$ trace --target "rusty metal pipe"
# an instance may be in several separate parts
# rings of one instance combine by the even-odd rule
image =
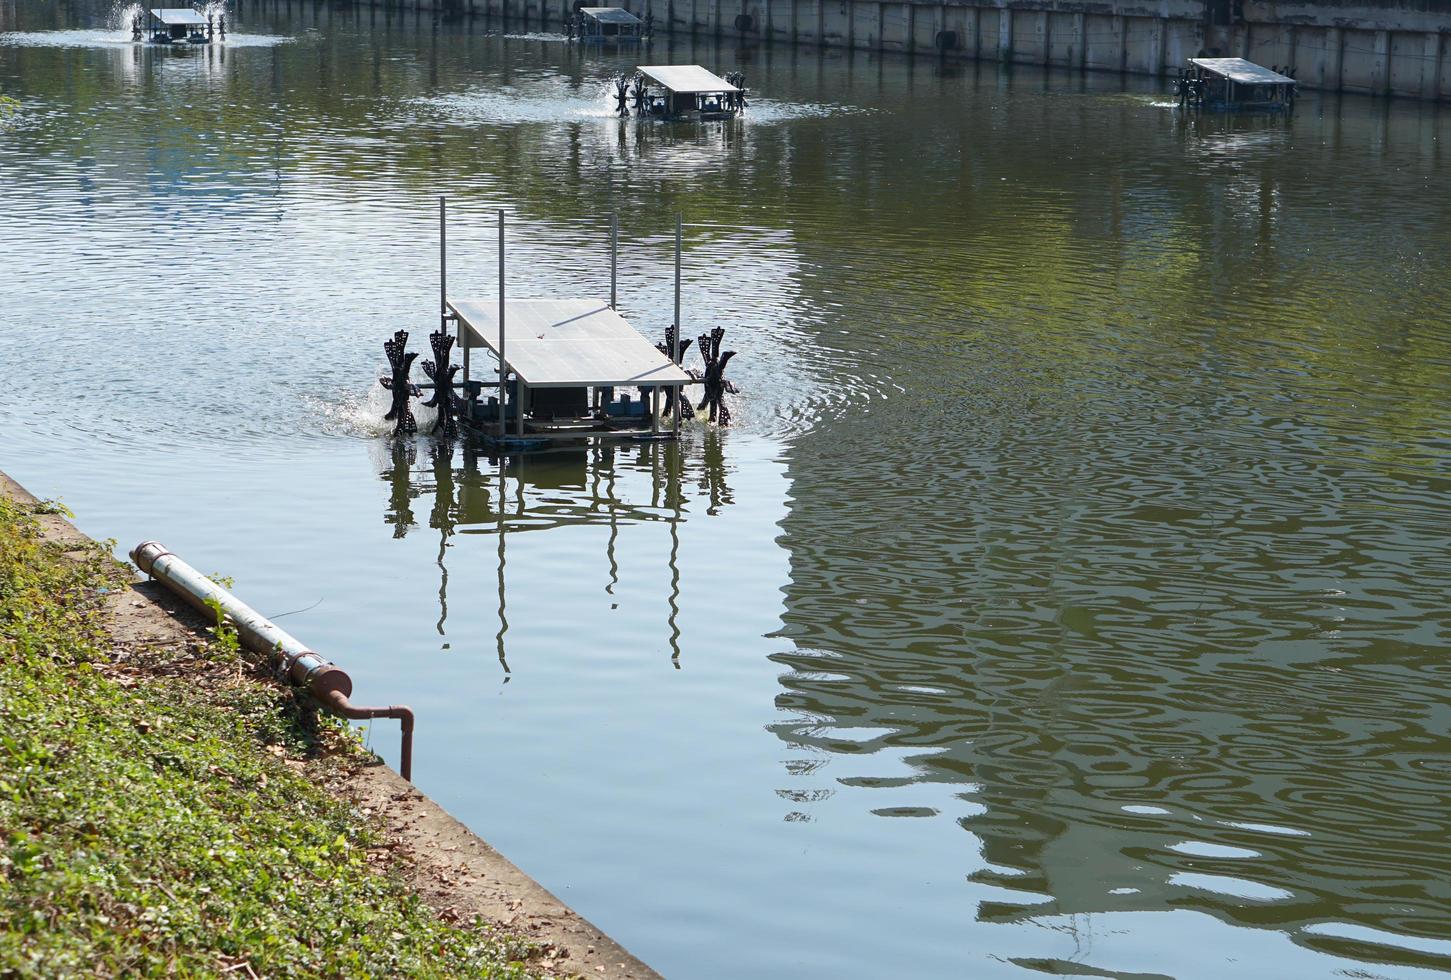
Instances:
[[[302,690],[324,708],[348,719],[399,718],[402,730],[401,776],[411,781],[411,763],[414,716],[407,706],[359,707],[349,701],[354,686],[348,673],[306,647],[298,640],[154,540],[139,543],[129,555],[140,570],[163,584],[207,617],[215,616],[214,602],[236,630],[242,646],[267,657],[279,678]]]
[[[323,702],[332,711],[342,717],[354,720],[365,720],[377,718],[396,719],[400,721],[401,736],[400,773],[405,780],[411,781],[411,765],[414,723],[414,714],[409,706],[393,705],[384,707],[353,705],[346,695],[339,691],[331,691]]]

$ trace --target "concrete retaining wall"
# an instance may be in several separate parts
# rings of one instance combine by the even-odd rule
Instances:
[[[1440,100],[1451,98],[1451,68],[1446,35],[1451,29],[1451,0],[1304,3],[1251,0],[1163,0],[1145,3],[1128,0],[1006,0],[1000,3],[887,2],[883,0],[613,0],[641,16],[651,11],[657,31],[920,54],[953,59],[970,59],[1159,75],[1174,73],[1190,57],[1202,54],[1243,57],[1266,66],[1293,66],[1305,88]],[[501,19],[519,29],[559,30],[571,4],[563,0],[373,0],[383,5],[446,11]]]

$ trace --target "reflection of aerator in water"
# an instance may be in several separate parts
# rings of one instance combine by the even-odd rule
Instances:
[[[610,530],[604,546],[609,578],[603,587],[607,595],[614,595],[622,570],[615,551],[621,523],[639,526],[669,524],[670,546],[666,559],[670,585],[666,621],[672,664],[680,667],[680,532],[692,483],[706,503],[704,514],[715,516],[723,504],[733,503],[733,493],[727,482],[720,432],[707,430],[699,457],[676,448],[640,443],[638,454],[627,455],[608,443],[527,457],[497,457],[497,482],[479,470],[478,459],[464,442],[462,469],[453,468],[455,442],[449,439],[431,440],[429,467],[415,469],[417,440],[397,438],[379,476],[390,486],[385,522],[393,527],[393,537],[402,539],[415,524],[412,499],[430,494],[434,497],[427,525],[439,532],[436,562],[439,573],[437,633],[446,638],[448,570],[445,561],[452,536],[461,525],[475,534],[492,529],[497,539],[498,628],[494,640],[506,678],[510,671],[505,654],[505,637],[509,630],[505,583],[507,535],[607,520]],[[648,504],[630,504],[615,490],[622,470],[650,474],[651,493]],[[548,503],[536,512],[526,506],[526,487],[547,491]],[[559,490],[580,490],[578,497],[561,497]],[[508,488],[508,477],[515,476],[515,491]],[[565,499],[574,499],[577,505],[560,507]]]

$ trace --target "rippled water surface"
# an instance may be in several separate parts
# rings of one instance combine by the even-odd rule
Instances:
[[[411,702],[419,713],[417,782],[531,873],[671,977],[932,976],[1415,977],[1451,969],[1451,556],[1451,278],[1447,116],[1430,107],[1308,94],[1293,120],[1182,118],[1153,81],[677,40],[655,44],[650,60],[744,69],[758,101],[736,124],[648,126],[609,117],[605,85],[630,56],[577,51],[540,27],[320,6],[243,7],[227,44],[172,52],[124,42],[98,7],[0,4],[0,90],[20,104],[0,117],[0,466],[123,547],[156,536],[351,669],[363,699]],[[686,333],[727,326],[740,393],[731,431],[691,426],[680,446],[625,446],[498,461],[427,438],[396,444],[372,434],[370,388],[387,334],[436,324],[436,193],[451,196],[451,287],[487,295],[494,287],[494,208],[507,210],[513,295],[604,295],[608,212],[620,210],[622,309],[652,335],[669,322],[673,214],[686,215]],[[393,759],[395,729],[378,727],[372,744]]]

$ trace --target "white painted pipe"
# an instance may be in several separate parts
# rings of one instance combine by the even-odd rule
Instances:
[[[208,616],[216,615],[210,601],[215,601],[234,627],[243,646],[270,658],[279,674],[295,685],[303,687],[321,700],[333,691],[341,691],[345,697],[352,694],[352,681],[345,672],[310,650],[298,640],[155,541],[140,543],[130,554],[140,571],[161,581],[199,611]]]
[[[348,673],[307,648],[298,640],[154,540],[138,544],[130,554],[133,561],[142,572],[158,580],[204,615],[214,617],[218,607],[236,630],[242,646],[266,656],[280,678],[304,691],[326,709],[350,719],[393,718],[400,720],[402,732],[400,774],[410,781],[414,717],[408,706],[369,707],[353,705],[349,700],[354,686]]]

